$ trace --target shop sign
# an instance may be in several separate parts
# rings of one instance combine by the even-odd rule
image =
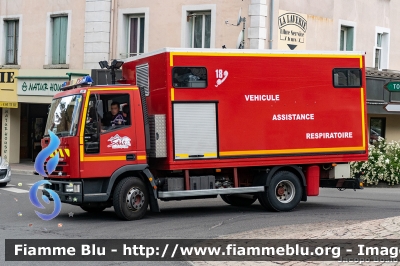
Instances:
[[[9,108],[16,108],[18,107],[8,106],[4,106],[3,102],[4,103],[17,103],[18,101],[17,92],[16,94],[17,88],[17,81],[16,77],[18,74],[18,69],[0,69],[0,108],[4,107]]]
[[[279,29],[278,50],[306,50],[306,43],[307,21],[307,15],[299,13],[285,11],[283,10],[279,10],[278,25]]]
[[[8,109],[2,109],[2,143],[1,148],[2,152],[1,153],[3,158],[7,160],[9,160],[9,156],[10,150],[9,151],[10,141],[10,109],[6,108]]]
[[[21,96],[29,95],[42,96],[53,96],[59,92],[63,83],[69,78],[69,77],[56,79],[52,78],[46,79],[47,78],[34,79],[30,79],[18,78],[17,93]]]
[[[0,102],[0,108],[18,108],[18,102]]]

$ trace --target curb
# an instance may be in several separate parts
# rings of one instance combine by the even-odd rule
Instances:
[[[400,185],[399,184],[393,185],[381,184],[377,184],[379,185],[374,185],[364,186],[364,188],[400,188]]]
[[[36,171],[32,170],[28,170],[16,169],[11,169],[11,177],[13,174],[24,175],[35,175],[37,174]]]

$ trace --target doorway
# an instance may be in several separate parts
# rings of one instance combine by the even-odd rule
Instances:
[[[47,119],[49,104],[27,104],[23,103],[21,106],[21,132],[20,159],[30,159],[33,163],[37,155],[41,150],[41,140],[44,134],[44,131]]]

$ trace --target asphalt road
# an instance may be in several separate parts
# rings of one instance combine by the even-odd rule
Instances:
[[[37,209],[30,202],[28,194],[31,185],[42,178],[39,176],[13,175],[11,185],[0,189],[0,265],[71,265],[67,262],[52,263],[42,262],[8,262],[4,264],[5,256],[5,239],[68,239],[72,238],[95,239],[123,239],[158,238],[211,238],[265,228],[285,225],[294,230],[301,224],[326,224],[327,228],[334,221],[363,221],[391,217],[400,215],[400,188],[367,188],[359,191],[347,190],[342,192],[335,189],[321,189],[319,197],[310,197],[308,202],[302,202],[295,211],[284,213],[265,212],[258,202],[247,208],[229,206],[219,198],[214,199],[160,202],[161,213],[154,213],[148,212],[144,219],[137,221],[122,221],[118,219],[110,207],[100,214],[90,214],[74,206],[63,204],[61,212],[59,216],[50,221],[43,221],[34,213],[36,209],[46,214],[46,211]],[[105,262],[83,263],[73,262],[82,265],[143,265],[146,263],[116,262]],[[189,265],[187,263],[169,262],[161,265]],[[160,265],[158,262],[151,262],[145,265]],[[52,207],[48,207],[47,213],[52,212]],[[68,214],[73,212],[73,218]]]

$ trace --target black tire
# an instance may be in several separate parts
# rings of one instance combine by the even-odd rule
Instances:
[[[86,205],[81,205],[83,206],[79,206],[85,211],[91,213],[99,213],[103,211],[103,210],[107,208],[103,206],[99,206],[93,205],[92,206]]]
[[[144,182],[140,178],[136,177],[128,177],[119,181],[117,185],[114,190],[113,199],[113,203],[114,209],[118,217],[124,220],[138,220],[144,217],[145,213],[146,214],[149,202],[149,198],[148,191]],[[127,196],[130,195],[130,197]]]
[[[301,200],[303,191],[301,182],[297,176],[291,172],[287,171],[280,171],[275,173],[270,183],[265,192],[258,193],[258,198],[261,205],[268,210],[275,211],[291,211],[297,207]]]
[[[8,183],[0,183],[0,187],[6,187]]]
[[[233,206],[238,206],[243,207],[252,205],[257,199],[257,198],[252,199],[229,194],[230,195],[220,195],[220,196],[224,202]]]

